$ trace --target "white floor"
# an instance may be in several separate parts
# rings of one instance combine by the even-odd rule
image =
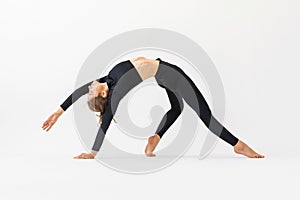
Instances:
[[[71,155],[62,155],[58,157],[46,155],[42,156],[28,155],[2,155],[0,178],[0,200],[21,199],[52,199],[128,199],[132,200],[137,199],[239,199],[261,199],[265,198],[288,199],[299,199],[300,157],[270,157],[260,160],[228,155],[229,156],[221,156],[213,153],[205,159],[201,160],[194,157],[184,157],[169,167],[155,173],[140,175],[134,175],[117,172],[108,168],[93,160],[74,160]]]

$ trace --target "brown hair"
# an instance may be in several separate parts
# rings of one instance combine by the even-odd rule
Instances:
[[[100,115],[96,115],[98,118],[99,116],[99,122],[97,123],[101,124],[102,122],[103,117],[103,113],[105,110],[106,105],[108,100],[107,98],[103,98],[100,94],[96,97],[92,98],[87,101],[87,102],[89,109],[95,112],[100,112]],[[116,124],[116,121],[113,117],[113,120]]]
[[[96,97],[94,97],[88,100],[87,102],[89,109],[95,112],[98,112],[103,113],[105,109],[107,102],[107,98],[103,98],[100,94]]]

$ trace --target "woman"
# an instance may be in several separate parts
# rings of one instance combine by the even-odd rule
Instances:
[[[139,57],[134,59],[123,61],[114,66],[108,75],[86,84],[77,89],[61,104],[59,109],[48,118],[43,124],[43,130],[49,131],[53,125],[64,111],[83,95],[88,93],[88,107],[95,112],[100,112],[100,119],[101,125],[98,131],[91,153],[83,153],[73,158],[82,159],[93,159],[96,155],[100,148],[104,139],[107,130],[113,118],[115,112],[121,99],[134,87],[143,81],[151,77],[155,77],[156,81],[161,87],[165,88],[171,104],[171,109],[165,114],[154,135],[148,138],[148,142],[145,149],[146,156],[156,156],[153,152],[158,144],[162,136],[175,121],[181,113],[183,108],[183,100],[193,109],[208,128],[212,132],[229,144],[234,147],[234,152],[244,155],[251,158],[263,158],[264,156],[257,153],[246,144],[233,135],[214,118],[208,105],[201,93],[191,79],[178,67],[159,58],[155,60],[143,57]]]

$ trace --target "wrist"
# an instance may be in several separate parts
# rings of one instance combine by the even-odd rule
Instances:
[[[91,153],[94,157],[97,155],[98,151],[96,151],[92,150]]]
[[[59,116],[65,111],[60,107],[56,112],[56,114],[60,115]]]

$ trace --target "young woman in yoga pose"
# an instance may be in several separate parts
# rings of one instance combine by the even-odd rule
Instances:
[[[158,58],[155,60],[143,57],[139,57],[134,59],[123,61],[114,66],[108,75],[93,81],[89,82],[77,89],[61,104],[59,109],[48,118],[43,124],[43,130],[49,131],[63,112],[83,95],[88,94],[88,106],[92,111],[101,113],[99,118],[101,123],[91,153],[83,153],[73,158],[84,159],[94,159],[101,146],[114,114],[121,99],[134,87],[143,81],[154,76],[159,86],[165,88],[172,108],[164,115],[154,135],[148,138],[148,142],[145,149],[146,156],[156,156],[153,152],[158,144],[162,136],[175,121],[181,113],[183,108],[183,99],[197,114],[209,130],[233,147],[235,153],[241,154],[251,158],[263,158],[264,156],[257,153],[246,144],[233,135],[214,118],[208,105],[202,94],[191,79],[177,66],[162,60]],[[196,98],[192,96],[187,87],[191,87]]]

